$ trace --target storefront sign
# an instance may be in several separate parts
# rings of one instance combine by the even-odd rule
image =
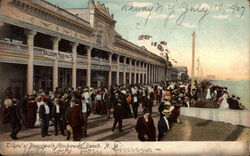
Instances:
[[[103,66],[92,64],[91,67],[92,70],[107,71],[111,70],[110,69],[110,66]]]
[[[45,48],[42,52],[42,54],[44,57],[56,60],[71,62],[73,62],[73,54],[71,53],[62,52],[58,52],[58,53],[52,50],[48,50],[46,49],[45,51]]]

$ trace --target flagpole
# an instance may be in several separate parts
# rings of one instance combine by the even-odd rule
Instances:
[[[192,66],[191,81],[191,87],[193,90],[194,86],[194,74],[195,70],[194,72],[195,66],[195,36],[196,38],[195,32],[193,32],[192,37]]]
[[[197,80],[198,84],[200,81],[200,71],[199,73],[200,67],[200,61],[198,57],[197,62],[197,73],[198,71]]]

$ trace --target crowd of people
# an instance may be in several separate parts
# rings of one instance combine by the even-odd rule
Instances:
[[[142,141],[156,141],[156,129],[151,114],[154,113],[152,107],[157,105],[160,118],[157,125],[158,131],[158,136],[157,140],[161,141],[164,136],[171,128],[174,123],[180,124],[182,123],[178,118],[180,114],[180,107],[188,107],[193,106],[200,97],[200,95],[206,91],[206,85],[198,84],[192,89],[189,81],[181,82],[175,82],[165,81],[157,84],[147,84],[112,86],[109,88],[87,88],[78,87],[77,89],[71,88],[65,89],[57,88],[54,93],[50,91],[46,93],[42,90],[35,92],[34,90],[32,95],[26,95],[22,101],[13,97],[7,95],[4,100],[4,119],[3,123],[7,123],[11,120],[12,131],[10,137],[13,139],[18,139],[17,135],[23,124],[28,128],[41,127],[41,137],[45,137],[49,135],[48,132],[50,125],[54,126],[55,135],[58,135],[58,130],[60,130],[61,135],[65,136],[68,141],[73,133],[73,141],[78,141],[87,136],[88,117],[92,114],[96,114],[104,116],[108,119],[112,118],[111,113],[112,111],[114,122],[111,130],[114,131],[118,122],[119,133],[122,133],[122,121],[128,118],[134,118],[136,121],[135,129],[138,134],[138,139]],[[207,91],[207,98],[214,98],[218,101],[220,101],[220,97],[226,93],[226,89],[224,87],[222,93],[216,89],[212,92],[210,86]],[[144,114],[138,117],[138,109],[141,105]],[[22,116],[19,108],[22,108]],[[217,90],[216,94],[213,93]]]
[[[210,100],[214,101],[218,105],[220,109],[230,109],[243,110],[246,108],[241,104],[240,100],[240,97],[236,97],[235,95],[229,95],[228,89],[227,87],[223,87],[216,85],[214,85],[210,84],[210,85],[207,89],[206,100]]]

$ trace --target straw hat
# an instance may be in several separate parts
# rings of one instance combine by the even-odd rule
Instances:
[[[172,114],[171,113],[169,110],[165,109],[162,111],[162,114],[166,116],[167,117],[168,117]]]
[[[171,103],[168,101],[167,100],[164,104],[164,105],[169,106],[171,106]]]
[[[67,132],[68,130],[71,134],[72,132],[72,127],[69,125],[66,126]]]
[[[84,91],[88,91],[88,88],[84,88]]]
[[[59,99],[57,98],[55,98],[54,103],[60,102],[59,101]]]
[[[164,100],[170,100],[171,98],[171,96],[166,96],[165,95]]]

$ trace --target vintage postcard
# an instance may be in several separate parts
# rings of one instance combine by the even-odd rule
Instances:
[[[0,0],[0,155],[143,155],[249,155],[250,151],[250,110],[249,18],[249,0],[244,0]]]

